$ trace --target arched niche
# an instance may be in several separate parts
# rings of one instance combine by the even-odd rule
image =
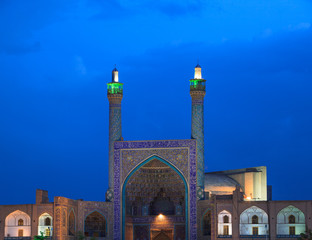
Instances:
[[[283,208],[277,215],[277,235],[300,235],[300,234],[305,232],[306,228],[305,220],[305,216],[303,212],[299,209],[291,205],[290,206]]]
[[[153,156],[140,164],[132,170],[125,180],[122,186],[122,235],[122,239],[127,240],[132,231],[134,237],[144,234],[153,236],[153,234],[157,235],[159,231],[163,231],[163,233],[169,236],[180,236],[184,239],[187,239],[188,233],[188,204],[187,195],[188,189],[186,181],[182,173],[170,163],[159,157]],[[138,219],[142,219],[142,223],[147,227],[133,225],[131,219]],[[176,226],[176,218],[180,221],[178,226]]]
[[[5,220],[5,237],[27,237],[31,236],[31,220],[29,215],[19,210],[16,210],[8,215]]]
[[[75,214],[73,209],[71,210],[70,211],[70,212],[68,216],[68,235],[70,236],[74,236],[76,231],[76,219]]]
[[[254,236],[261,235],[268,235],[269,231],[268,216],[266,212],[262,209],[258,207],[254,206],[252,206],[241,213],[240,218],[240,235],[249,235],[247,236],[254,235]]]
[[[202,217],[201,225],[202,235],[205,236],[211,236],[211,209],[208,208],[204,213]]]
[[[225,210],[222,210],[218,215],[218,235],[224,236],[228,236],[232,235],[232,217],[231,213]]]
[[[38,235],[42,235],[40,234],[43,233],[43,236],[52,236],[53,222],[53,220],[52,216],[48,213],[44,213],[39,216],[38,227]]]
[[[84,233],[85,237],[103,238],[107,236],[107,224],[106,219],[104,215],[98,211],[93,211],[87,215],[84,221]]]

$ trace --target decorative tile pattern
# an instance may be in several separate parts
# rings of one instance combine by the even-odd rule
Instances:
[[[61,215],[60,213],[61,209],[62,208],[58,207],[55,209],[54,222],[54,226],[53,235],[58,239],[60,239],[61,235],[61,228],[60,230],[61,222]]]
[[[77,201],[63,197],[55,197],[54,200],[54,209],[56,209],[57,210],[55,215],[54,216],[54,225],[53,230],[54,236],[56,240],[63,240],[67,238],[68,236],[68,217],[70,212],[73,211],[74,215],[74,219],[75,224],[73,226],[76,232],[77,226],[76,222],[77,223],[76,219],[77,219],[76,215],[77,211]]]
[[[107,235],[105,239],[112,239],[113,229],[113,203],[109,202],[104,202],[84,201],[79,201],[78,208],[78,216],[79,214],[78,223],[78,227],[82,232],[84,228],[84,221],[87,216],[91,213],[95,211],[97,211],[102,214],[105,218],[107,226]]]
[[[140,149],[130,150],[126,149],[121,151],[121,158],[122,170],[121,183],[123,183],[128,174],[140,163],[145,160],[152,156],[157,156],[169,162],[183,173],[184,177],[188,180],[188,148],[171,148],[169,149]]]
[[[188,183],[189,188],[188,191],[189,213],[188,217],[189,219],[189,232],[190,240],[195,240],[197,235],[197,217],[196,206],[197,202],[196,195],[196,140],[181,140],[149,141],[124,142],[126,141],[115,142],[114,161],[114,236],[114,240],[121,240],[121,220],[121,185],[126,177],[134,168],[152,155],[156,155],[171,163],[185,175],[185,178]]]
[[[140,240],[149,239],[150,233],[150,231],[149,226],[143,225],[135,225],[134,228],[134,238],[135,240],[139,239]]]
[[[204,113],[203,96],[202,99],[198,99],[194,97],[194,99],[192,99],[192,130],[191,135],[192,133],[192,138],[197,140],[197,186],[203,189],[204,187],[204,169],[205,171],[204,164],[204,115],[203,117]]]
[[[109,110],[109,189],[113,189],[114,179],[114,170],[113,172],[114,166],[114,141],[118,141],[121,140],[122,133],[121,118],[121,98],[119,99],[114,99],[114,102],[110,101]],[[106,200],[112,200],[113,196]],[[118,100],[120,102],[116,103],[114,103]]]

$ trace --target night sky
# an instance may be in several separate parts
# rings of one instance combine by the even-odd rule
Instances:
[[[273,186],[273,200],[299,200],[312,199],[311,173],[312,161],[312,0],[272,0],[268,1],[250,0],[169,1],[163,0],[142,1],[138,0],[117,1],[113,0],[56,0],[52,1],[32,0],[0,0],[0,204],[35,203],[35,188],[48,190],[52,202],[55,195],[78,199],[104,201],[108,183],[108,101],[106,95],[106,83],[111,81],[111,72],[116,63],[119,71],[119,79],[124,85],[124,97],[122,103],[123,136],[125,140],[189,139],[191,134],[191,98],[189,94],[189,81],[193,76],[197,60],[202,67],[203,76],[207,81],[207,91],[205,99],[205,155],[206,171],[217,171],[266,165],[268,169],[268,184]]]

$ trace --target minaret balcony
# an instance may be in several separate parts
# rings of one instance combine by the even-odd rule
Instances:
[[[112,83],[108,83],[107,86],[107,94],[108,96],[117,94],[121,94],[122,96],[123,92],[123,84],[118,82],[110,82]]]
[[[193,91],[205,91],[206,89],[206,80],[202,79],[191,79],[190,82],[190,89],[191,93]]]

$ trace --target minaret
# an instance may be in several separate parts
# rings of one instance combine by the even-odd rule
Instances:
[[[113,201],[114,183],[114,142],[122,140],[122,136],[121,113],[121,102],[123,95],[123,84],[119,82],[118,75],[118,71],[115,67],[112,72],[112,82],[107,84],[107,95],[109,102],[109,188],[106,194],[106,201]]]
[[[195,69],[194,79],[190,79],[190,94],[192,98],[192,124],[191,137],[197,140],[196,146],[197,160],[197,199],[204,199],[204,97],[206,92],[205,85],[206,80],[203,79],[201,73],[201,68],[198,63]]]

